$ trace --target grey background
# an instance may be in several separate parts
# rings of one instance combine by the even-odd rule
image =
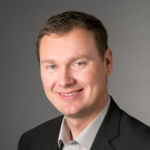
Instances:
[[[0,123],[0,150],[13,150],[17,149],[18,141],[22,133],[50,119],[60,115],[47,99],[44,93],[40,77],[40,72],[35,52],[35,45],[38,33],[44,22],[51,16],[60,12],[71,10],[81,11],[92,14],[99,18],[104,24],[108,31],[109,37],[109,47],[113,50],[114,65],[113,74],[108,79],[109,92],[120,107],[131,115],[137,118],[149,126],[150,124],[150,62],[150,0],[132,0],[128,1],[120,0],[67,0],[60,1],[56,0],[28,0],[24,1],[20,0],[1,0],[0,3],[0,66]]]

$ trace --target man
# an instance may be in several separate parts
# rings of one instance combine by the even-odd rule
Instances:
[[[52,104],[64,115],[49,121],[25,133],[21,138],[19,143],[18,150],[95,150],[99,149],[102,150],[146,150],[150,149],[150,128],[127,114],[121,110],[119,108],[108,94],[107,81],[107,76],[112,73],[112,52],[107,45],[107,32],[100,20],[90,15],[79,12],[69,11],[54,16],[49,19],[39,33],[37,44],[37,54],[41,71],[41,78],[46,95]]]

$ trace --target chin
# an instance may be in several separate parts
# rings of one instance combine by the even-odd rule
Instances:
[[[75,110],[72,108],[73,109],[69,108],[67,109],[61,110],[60,112],[64,115],[68,117],[75,116],[78,114],[79,114],[80,111],[79,110]]]

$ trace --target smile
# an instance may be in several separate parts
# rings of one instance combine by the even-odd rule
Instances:
[[[60,93],[60,95],[67,96],[68,96],[68,97],[76,94],[82,91],[84,89],[76,91],[69,93]]]

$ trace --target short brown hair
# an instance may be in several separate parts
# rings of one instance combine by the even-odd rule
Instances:
[[[49,35],[53,33],[60,35],[62,35],[70,31],[74,28],[78,28],[85,29],[91,32],[95,40],[96,45],[98,49],[98,51],[102,59],[104,59],[105,52],[108,47],[107,43],[108,37],[107,32],[105,28],[100,20],[93,16],[82,12],[72,11],[67,11],[53,16],[48,19],[45,23],[38,36],[37,42],[36,45],[36,49],[37,57],[40,64],[40,62],[39,49],[41,40],[44,35]]]

